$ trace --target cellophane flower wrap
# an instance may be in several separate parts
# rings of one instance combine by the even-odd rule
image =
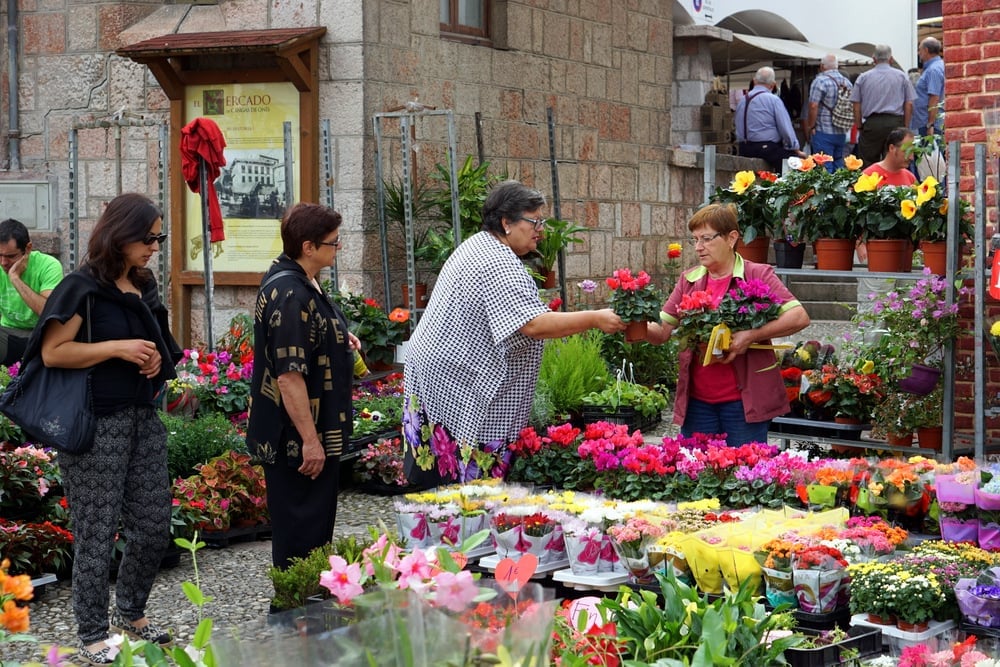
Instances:
[[[965,620],[976,625],[987,627],[1000,627],[1000,568],[993,567],[985,570],[976,578],[961,578],[955,586],[955,595],[959,608]]]
[[[530,552],[537,556],[540,564],[550,563],[565,558],[565,549],[561,530],[557,521],[549,515],[546,508],[535,505],[520,505],[494,511],[490,519],[490,528],[498,556],[503,559],[507,557],[517,560],[522,554]]]
[[[836,549],[822,545],[808,546],[794,555],[792,562],[793,578],[795,594],[801,609],[809,613],[827,613],[833,611],[837,606],[840,596],[841,585],[845,577],[848,564],[841,553]]]

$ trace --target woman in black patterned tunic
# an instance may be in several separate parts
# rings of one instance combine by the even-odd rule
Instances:
[[[405,366],[404,434],[406,442],[406,473],[411,482],[423,486],[487,476],[503,476],[509,459],[507,446],[527,424],[541,360],[543,339],[562,337],[594,328],[610,333],[621,331],[626,326],[611,309],[553,313],[540,299],[536,285],[518,257],[535,250],[544,225],[544,195],[515,181],[507,181],[495,187],[483,205],[483,230],[461,243],[442,268],[427,308],[410,338]]]
[[[344,316],[321,289],[316,277],[320,270],[331,265],[340,246],[339,231],[342,220],[340,213],[319,205],[301,203],[289,210],[281,224],[283,251],[265,275],[256,302],[254,329],[254,360],[247,441],[250,452],[262,463],[265,474],[268,506],[272,522],[272,562],[275,567],[287,568],[292,558],[301,557],[332,539],[337,505],[339,458],[352,433],[353,419],[351,396],[355,349],[361,348],[357,338],[349,333]]]

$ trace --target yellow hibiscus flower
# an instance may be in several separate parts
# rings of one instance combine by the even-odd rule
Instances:
[[[880,174],[872,173],[874,174],[863,174],[859,176],[853,187],[855,192],[858,193],[873,191],[876,189],[883,178]]]
[[[852,154],[844,157],[844,165],[848,170],[853,171],[861,168],[864,164],[862,160]]]
[[[731,185],[731,189],[738,194],[743,194],[754,182],[756,178],[754,172],[750,170],[737,172]]]
[[[904,199],[901,203],[900,211],[902,216],[907,220],[912,219],[917,212],[918,204],[909,199]]]
[[[947,214],[949,205],[948,199],[944,199],[941,205],[938,210],[939,214],[943,216]]]
[[[917,194],[916,203],[918,207],[935,196],[936,194],[936,187],[938,183],[932,176],[928,176],[917,188]]]
[[[1000,337],[1000,320],[996,320],[991,326],[990,331],[990,335]]]

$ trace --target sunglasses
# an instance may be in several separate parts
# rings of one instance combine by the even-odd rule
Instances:
[[[160,244],[164,243],[167,238],[167,233],[162,233],[160,234],[149,234],[141,241],[146,245],[151,245],[155,243],[159,243]]]

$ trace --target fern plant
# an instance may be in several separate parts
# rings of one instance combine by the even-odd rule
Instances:
[[[601,341],[597,332],[589,332],[560,339],[546,340],[538,381],[547,388],[552,414],[563,415],[581,409],[583,397],[593,392],[602,390],[611,380],[611,374],[601,355]]]

